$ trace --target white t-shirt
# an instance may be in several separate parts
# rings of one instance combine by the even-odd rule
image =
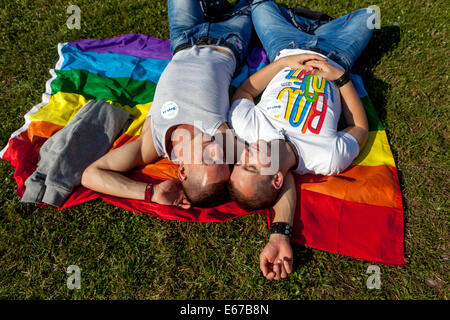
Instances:
[[[235,131],[236,135],[249,143],[254,143],[258,140],[270,141],[276,139],[284,139],[284,135],[296,147],[299,157],[299,165],[294,171],[299,174],[313,173],[315,174],[330,175],[339,173],[345,170],[359,153],[359,146],[357,140],[349,134],[341,131],[337,132],[337,125],[341,112],[340,92],[333,83],[322,78],[303,71],[285,68],[272,79],[263,93],[260,102],[256,105],[247,99],[240,99],[234,102],[229,113],[229,122]],[[311,51],[298,49],[287,49],[281,51],[277,59],[288,55],[308,53],[319,54]],[[338,64],[331,60],[327,59],[332,64],[342,69]]]

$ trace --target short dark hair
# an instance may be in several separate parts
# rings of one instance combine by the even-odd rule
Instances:
[[[255,185],[255,192],[253,196],[249,197],[242,194],[233,184],[231,181],[231,179],[228,187],[231,200],[235,201],[240,207],[248,212],[250,211],[254,211],[272,207],[275,203],[281,190],[282,189],[275,189],[271,183],[273,176],[271,175],[266,175],[264,179],[258,179]]]
[[[212,183],[202,187],[200,183],[191,178],[186,180],[182,182],[182,187],[187,198],[192,206],[196,207],[205,208],[212,208],[230,201],[228,190],[228,180]]]

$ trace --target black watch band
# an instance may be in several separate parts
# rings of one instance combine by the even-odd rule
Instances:
[[[341,77],[335,80],[333,80],[333,82],[337,87],[341,87],[346,84],[350,81],[350,76],[348,72],[345,72]]]
[[[280,222],[276,222],[271,224],[269,232],[269,235],[274,234],[274,233],[286,235],[286,236],[291,237],[292,235],[292,228],[288,223]]]

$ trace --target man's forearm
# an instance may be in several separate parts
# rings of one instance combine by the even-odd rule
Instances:
[[[119,173],[94,167],[92,168],[88,168],[83,175],[82,184],[86,187],[95,191],[118,197],[139,200],[145,200],[145,192],[147,183],[133,180]]]
[[[347,132],[354,136],[358,142],[361,149],[364,145],[367,139],[368,127],[368,123],[365,111],[361,101],[351,81],[350,81],[339,89],[342,97],[342,107],[343,113],[347,126],[343,131]]]
[[[351,81],[350,81],[339,89],[346,106],[343,111],[345,119],[348,125],[356,126],[368,129],[368,124],[367,119],[364,108],[360,99]]]
[[[232,99],[232,103],[233,102],[238,99],[242,98],[246,98],[252,101],[256,97],[263,92],[269,83],[275,76],[278,73],[286,67],[282,59],[276,61],[271,63],[249,77],[236,91]]]

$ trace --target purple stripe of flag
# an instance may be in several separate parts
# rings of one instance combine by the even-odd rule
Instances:
[[[69,45],[73,46],[83,51],[101,53],[112,53],[128,55],[143,58],[158,59],[169,60],[172,58],[172,54],[170,50],[170,39],[161,39],[143,34],[126,34],[111,38],[99,39],[89,39],[69,42]]]
[[[247,64],[250,68],[257,69],[260,65],[262,63],[268,64],[270,62],[269,61],[265,52],[262,47],[255,47],[250,50],[248,55],[247,58]]]

